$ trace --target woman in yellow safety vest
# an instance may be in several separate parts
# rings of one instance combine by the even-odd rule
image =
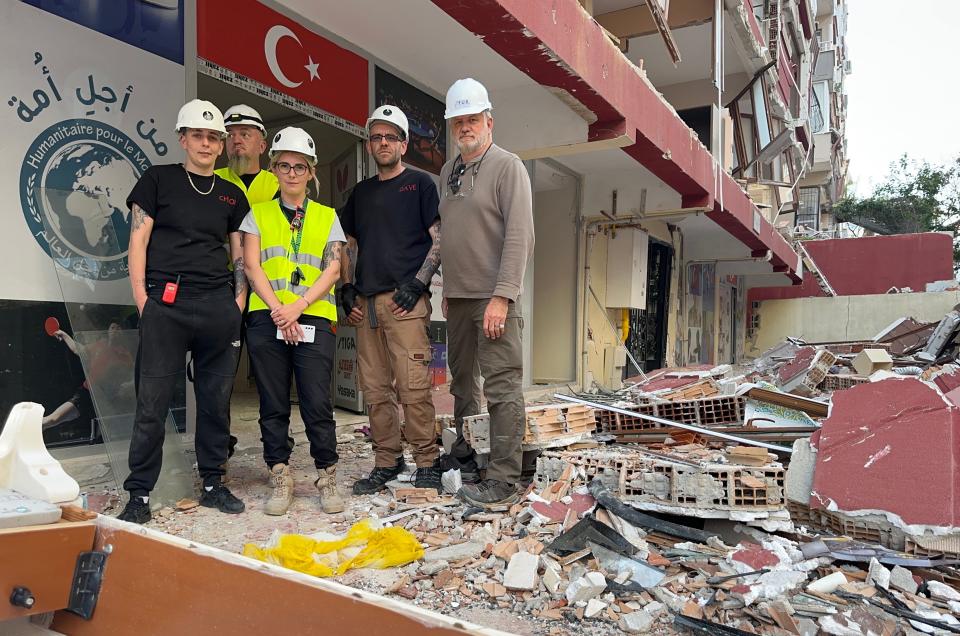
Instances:
[[[279,179],[280,197],[254,205],[240,227],[244,234],[244,268],[252,287],[247,318],[247,344],[260,398],[260,426],[273,492],[264,506],[265,514],[284,515],[293,499],[293,480],[289,466],[291,449],[287,442],[291,409],[289,395],[291,374],[295,377],[303,422],[318,475],[317,486],[323,511],[329,513],[342,512],[345,506],[336,488],[336,431],[330,392],[335,343],[334,326],[337,316],[333,290],[340,273],[340,253],[346,239],[334,209],[307,198],[307,183],[315,180],[316,151],[313,139],[302,129],[288,126],[274,135],[270,152],[270,168]]]

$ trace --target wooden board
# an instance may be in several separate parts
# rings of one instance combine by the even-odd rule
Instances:
[[[82,552],[91,550],[94,544],[95,526],[92,522],[72,523],[63,522],[45,525],[14,528],[0,530],[0,588],[4,596],[0,605],[0,621],[58,610],[67,607],[77,557]],[[27,587],[36,599],[35,605],[29,610],[11,605],[7,600],[14,587]]]
[[[96,541],[98,548],[107,542],[114,547],[107,560],[100,598],[92,619],[87,621],[66,612],[57,612],[52,629],[74,636],[135,633],[139,636],[182,634],[224,635],[253,634],[368,636],[389,630],[390,636],[450,636],[468,634],[502,634],[495,630],[485,630],[396,600],[246,559],[240,556],[147,530],[100,518]]]

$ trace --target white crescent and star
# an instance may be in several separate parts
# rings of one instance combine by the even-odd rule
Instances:
[[[264,53],[269,69],[280,84],[288,88],[298,88],[303,81],[292,81],[281,69],[277,59],[277,48],[279,41],[285,37],[292,38],[302,49],[303,45],[295,33],[287,27],[282,25],[275,25],[267,31],[264,41]],[[308,53],[308,62],[304,66],[309,75],[308,80],[320,80],[318,70],[319,66]]]

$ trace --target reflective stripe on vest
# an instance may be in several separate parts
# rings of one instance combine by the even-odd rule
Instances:
[[[279,187],[278,178],[271,172],[266,170],[262,170],[255,176],[248,189],[242,179],[228,167],[224,167],[215,171],[216,174],[225,180],[236,185],[245,193],[248,203],[251,207],[256,204],[272,200],[278,191]]]
[[[261,267],[278,299],[282,304],[289,304],[301,297],[322,275],[322,254],[327,245],[327,241],[336,216],[335,209],[308,200],[304,221],[299,253],[295,259],[291,247],[292,231],[288,220],[281,210],[279,200],[275,199],[252,206],[251,210],[259,230]],[[338,319],[332,285],[321,298],[310,305],[303,313],[309,315],[327,318],[333,323]],[[268,309],[266,302],[255,293],[250,294],[250,311]],[[300,284],[294,285],[290,277],[298,266],[305,277]]]

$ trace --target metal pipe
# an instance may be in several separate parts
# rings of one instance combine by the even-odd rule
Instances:
[[[747,445],[759,447],[779,452],[791,454],[792,448],[774,445],[752,439],[737,436],[709,429],[669,420],[599,403],[589,401],[569,395],[555,394],[555,398],[564,401],[571,402],[617,413],[659,423],[667,426],[679,428]]]

